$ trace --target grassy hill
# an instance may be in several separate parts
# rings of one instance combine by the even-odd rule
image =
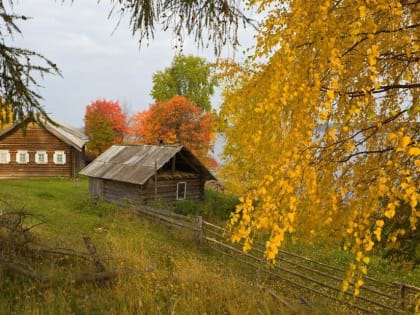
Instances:
[[[82,237],[87,236],[91,238],[108,269],[128,270],[130,271],[112,282],[100,283],[75,284],[70,280],[73,275],[96,270],[91,262],[71,256],[41,254],[36,257],[23,257],[22,264],[53,279],[49,286],[44,287],[25,277],[3,270],[0,274],[0,303],[3,314],[291,314],[312,314],[355,313],[329,301],[306,295],[303,300],[303,293],[276,282],[264,275],[208,248],[194,243],[190,235],[135,215],[128,211],[106,203],[93,203],[88,199],[87,180],[73,181],[66,179],[39,179],[35,180],[0,180],[0,200],[7,201],[9,208],[28,211],[36,216],[29,218],[28,224],[41,221],[46,222],[34,228],[35,243],[43,247],[72,249],[78,252],[86,252]],[[310,303],[310,310],[302,300]]]

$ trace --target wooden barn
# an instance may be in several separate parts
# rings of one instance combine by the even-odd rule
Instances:
[[[127,202],[142,203],[152,200],[163,200],[169,202],[186,199],[197,200],[202,199],[204,195],[204,185],[207,180],[215,179],[208,169],[185,147],[178,145],[114,145],[83,169],[80,173],[89,177],[89,188],[91,196],[101,197],[108,201],[119,204],[123,204]]]
[[[52,123],[47,121],[43,118],[37,118],[21,122],[17,122],[0,131],[0,178],[60,177],[75,177],[80,169],[85,166],[85,157],[84,150],[87,139],[82,133],[75,129],[67,126]]]

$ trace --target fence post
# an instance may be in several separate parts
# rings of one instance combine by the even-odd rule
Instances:
[[[196,216],[194,220],[194,227],[196,236],[196,240],[197,240],[199,244],[201,244],[203,239],[203,223],[202,216]]]
[[[406,307],[405,302],[405,287],[403,283],[400,283],[400,290],[401,306],[402,310],[406,311],[405,310]]]

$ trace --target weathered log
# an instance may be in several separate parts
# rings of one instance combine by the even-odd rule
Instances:
[[[260,285],[258,285],[258,287],[265,290],[274,298],[294,313],[296,312],[296,309],[288,302],[287,302],[285,298],[277,294],[273,289]]]
[[[65,256],[69,256],[79,258],[85,260],[90,260],[90,258],[88,254],[84,253],[80,253],[70,249],[60,248],[36,248],[31,250],[38,253],[54,255]]]
[[[96,267],[99,272],[103,272],[107,269],[105,265],[100,258],[97,252],[96,248],[89,237],[85,236],[83,239],[86,247],[90,255],[91,256]]]
[[[3,258],[0,258],[0,262],[8,271],[13,273],[22,275],[27,277],[40,283],[44,286],[49,284],[51,282],[50,278],[47,277],[38,273],[37,272],[26,267],[20,266],[16,263],[9,262],[9,261]]]

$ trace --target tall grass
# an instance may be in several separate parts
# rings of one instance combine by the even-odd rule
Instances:
[[[89,201],[86,179],[76,182],[65,179],[42,179],[36,180],[0,180],[0,200],[6,200],[17,208],[25,209],[42,218],[47,223],[38,227],[35,232],[39,243],[49,247],[65,247],[85,252],[82,236],[89,236],[109,269],[129,269],[131,272],[110,283],[75,285],[68,281],[69,275],[95,271],[93,264],[73,257],[46,256],[30,258],[25,262],[54,280],[50,286],[45,288],[22,276],[11,274],[3,270],[0,274],[0,314],[7,314],[291,314],[314,314],[353,313],[340,306],[315,297],[304,297],[312,307],[302,304],[302,293],[289,287],[226,256],[219,255],[207,247],[195,244],[188,234],[139,217],[128,211],[107,203]]]

